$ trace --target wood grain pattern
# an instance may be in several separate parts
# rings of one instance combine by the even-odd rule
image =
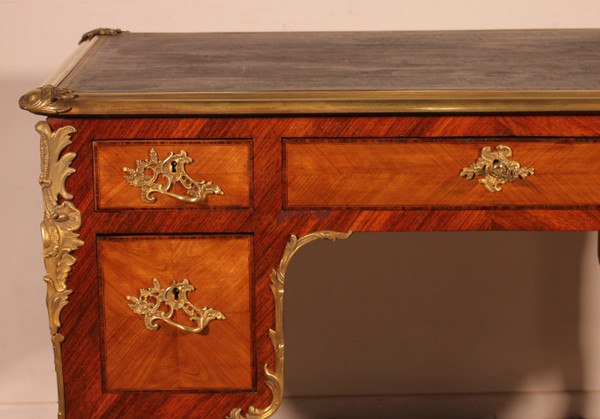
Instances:
[[[148,141],[130,141],[126,142],[100,141],[94,142],[95,173],[95,182],[97,206],[98,210],[180,208],[185,209],[207,209],[215,207],[246,208],[251,207],[252,171],[252,146],[249,140],[225,141],[198,140],[193,142],[187,141],[152,142]],[[198,203],[188,203],[157,193],[152,195],[157,198],[155,203],[146,203],[141,198],[141,189],[130,185],[124,177],[123,166],[136,170],[136,161],[149,159],[150,149],[156,149],[159,161],[168,157],[171,152],[177,154],[183,149],[194,161],[186,165],[185,170],[195,181],[210,181],[219,186],[224,191],[224,195],[209,195],[206,200]],[[172,188],[170,192],[189,197],[184,187],[178,182]],[[157,183],[165,183],[164,179],[158,177]]]
[[[62,313],[61,331],[66,338],[62,345],[63,353],[67,418],[155,417],[223,419],[234,406],[245,410],[250,406],[267,407],[273,395],[266,384],[262,369],[265,364],[274,365],[274,351],[267,331],[274,326],[274,300],[269,286],[271,270],[277,267],[290,234],[303,235],[317,230],[360,231],[531,230],[600,230],[600,210],[593,208],[526,208],[456,209],[438,208],[397,210],[383,209],[293,210],[283,209],[283,189],[282,174],[283,138],[422,138],[485,137],[486,141],[518,137],[562,137],[595,139],[600,131],[600,115],[511,115],[415,116],[267,117],[86,119],[54,118],[48,120],[54,130],[68,124],[78,129],[66,151],[78,153],[72,165],[77,171],[68,178],[66,188],[74,197],[72,202],[83,214],[80,233],[85,245],[72,254],[78,259],[69,277],[68,284],[73,293]],[[100,321],[102,300],[98,289],[97,235],[196,235],[201,234],[253,234],[254,252],[255,331],[256,390],[230,393],[135,391],[108,393],[102,387],[102,348],[106,337]],[[199,138],[244,138],[253,140],[254,156],[253,210],[220,208],[209,211],[96,211],[94,206],[92,140],[193,140]]]
[[[287,187],[287,207],[291,209],[313,208],[320,209],[350,208],[459,207],[600,207],[600,191],[596,186],[600,180],[600,144],[595,142],[582,142],[571,138],[551,139],[505,139],[483,142],[479,139],[431,139],[427,141],[408,139],[355,139],[289,140],[284,143],[284,183]],[[519,162],[521,166],[535,168],[535,175],[504,185],[502,192],[490,193],[477,183],[459,176],[461,169],[475,163],[484,145],[494,148],[502,143],[513,149],[513,161]]]
[[[98,240],[98,260],[102,293],[105,391],[140,390],[231,391],[252,390],[254,373],[251,308],[252,294],[250,275],[251,236],[205,236],[183,237],[157,236],[104,236]],[[154,331],[146,329],[143,316],[135,313],[129,308],[126,296],[139,297],[140,290],[152,287],[152,278],[158,278],[164,289],[174,281],[180,282],[187,278],[196,289],[187,295],[191,303],[200,308],[205,307],[215,308],[226,316],[225,320],[212,322],[205,333],[195,334],[179,330],[161,321],[156,321],[160,328]],[[173,319],[183,325],[194,326],[183,312],[177,312]]]

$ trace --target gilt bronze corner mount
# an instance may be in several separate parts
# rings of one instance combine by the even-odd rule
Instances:
[[[80,38],[79,44],[90,40],[97,36],[114,36],[127,31],[123,31],[120,29],[102,28],[98,28],[93,30],[89,31],[82,35],[81,40]]]
[[[265,419],[271,417],[277,410],[282,402],[284,389],[284,343],[283,320],[283,302],[285,278],[288,266],[295,253],[305,245],[316,240],[323,239],[334,241],[348,238],[352,234],[351,230],[346,233],[326,230],[310,233],[300,238],[292,234],[286,246],[282,257],[280,261],[278,269],[273,269],[270,275],[271,287],[275,300],[275,329],[270,329],[269,333],[275,352],[275,369],[271,370],[268,364],[263,365],[266,378],[266,384],[270,389],[273,396],[270,404],[264,408],[248,407],[247,416],[243,416],[241,408],[233,408],[226,419]]]
[[[69,112],[72,108],[62,101],[75,99],[77,96],[71,89],[52,86],[53,85],[44,85],[28,92],[19,98],[19,106],[23,109],[39,115],[52,115]]]
[[[61,325],[60,316],[62,310],[68,303],[68,298],[72,291],[67,286],[67,279],[72,266],[78,260],[70,254],[84,244],[75,231],[81,227],[81,213],[72,203],[73,196],[65,190],[66,179],[76,171],[69,166],[76,156],[74,152],[61,154],[65,147],[71,144],[70,136],[77,131],[71,126],[65,126],[53,132],[47,122],[42,121],[37,123],[35,129],[40,134],[41,166],[41,172],[39,180],[42,190],[44,209],[44,218],[41,225],[41,231],[43,243],[43,253],[46,272],[44,280],[47,284],[46,302],[48,311],[51,335],[53,346],[58,389],[59,408],[58,417],[64,417],[65,413],[64,388],[61,344],[64,340],[64,336],[58,332]]]

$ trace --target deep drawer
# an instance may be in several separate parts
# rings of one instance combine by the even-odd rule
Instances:
[[[93,146],[96,208],[100,210],[182,208],[191,210],[196,209],[225,208],[250,208],[252,204],[252,144],[250,140],[214,140],[180,141],[95,141]]]
[[[211,392],[250,391],[255,387],[252,308],[253,304],[252,269],[253,240],[251,235],[197,235],[193,236],[100,236],[97,241],[101,303],[103,388],[108,392],[133,391],[207,391]],[[203,315],[210,316],[211,320],[199,320]],[[171,306],[176,308],[170,317]]]
[[[435,139],[284,139],[284,207],[295,209],[312,209],[435,207],[596,207],[600,205],[600,144],[593,139],[554,138],[550,139],[531,138],[485,139]],[[476,180],[468,180],[460,175],[462,169],[476,162],[483,147],[489,146],[494,150],[497,145],[508,145],[513,151],[512,161],[517,161],[524,167],[535,168],[535,174],[501,186],[501,191],[492,193]]]

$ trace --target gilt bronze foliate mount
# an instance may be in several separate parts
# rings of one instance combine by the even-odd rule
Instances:
[[[48,310],[51,338],[53,346],[58,388],[58,418],[65,418],[65,406],[62,355],[61,345],[65,338],[60,332],[62,310],[68,303],[68,299],[72,292],[68,287],[67,280],[72,266],[78,261],[71,253],[85,244],[76,232],[81,226],[81,213],[72,202],[73,195],[66,191],[65,182],[76,171],[70,165],[77,155],[73,152],[62,151],[73,142],[70,137],[77,131],[73,126],[65,126],[53,131],[47,122],[41,121],[36,124],[35,129],[40,135],[41,169],[39,180],[42,190],[44,209],[44,216],[41,226],[44,262],[46,273],[43,279],[47,283],[46,304]]]
[[[79,44],[90,40],[98,36],[115,36],[124,32],[120,29],[106,28],[98,28],[87,32],[83,34],[81,40],[80,38]]]
[[[502,190],[501,186],[507,182],[513,182],[518,178],[524,179],[529,175],[534,175],[534,169],[521,166],[518,162],[509,160],[513,156],[513,151],[509,146],[503,145],[498,145],[495,152],[492,152],[491,147],[487,146],[483,147],[479,157],[476,162],[467,167],[463,168],[460,174],[461,177],[465,177],[470,180],[477,176],[484,176],[484,179],[479,179],[479,183],[483,184],[486,189],[491,192],[498,192]]]
[[[200,333],[214,320],[225,320],[226,317],[219,311],[208,307],[200,308],[193,305],[187,298],[187,293],[195,290],[194,286],[189,283],[188,279],[184,279],[180,284],[174,281],[168,288],[162,288],[159,279],[153,278],[153,287],[145,289],[140,289],[140,293],[139,297],[131,296],[125,298],[132,303],[128,305],[134,313],[144,316],[146,328],[150,330],[157,330],[160,326],[155,322],[160,320],[183,331],[194,333]],[[195,327],[183,325],[173,320],[172,318],[177,310],[181,310],[189,316],[190,321],[196,323]],[[165,312],[165,305],[168,309]]]
[[[21,97],[18,102],[20,107],[35,114],[46,115],[54,115],[69,112],[72,108],[62,101],[75,99],[77,96],[72,90],[67,88],[57,87],[50,85],[44,85],[28,92]]]
[[[141,188],[142,200],[147,203],[153,203],[157,200],[153,193],[159,193],[184,202],[195,203],[206,201],[208,195],[212,194],[223,195],[224,193],[220,187],[209,181],[196,181],[192,179],[185,169],[185,165],[192,162],[193,160],[184,149],[177,154],[172,153],[163,160],[159,160],[158,154],[155,149],[150,149],[150,159],[142,160],[137,160],[135,169],[124,167],[122,170],[128,174],[125,177],[129,184],[135,187]],[[171,188],[179,182],[186,190],[189,196],[183,196],[171,192]],[[165,183],[159,183],[159,178],[163,179]]]

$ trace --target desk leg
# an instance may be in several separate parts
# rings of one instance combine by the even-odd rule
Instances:
[[[274,414],[282,402],[284,387],[283,381],[284,373],[284,344],[283,321],[283,304],[285,277],[288,265],[293,255],[303,246],[318,239],[326,239],[332,241],[348,238],[352,232],[345,233],[332,231],[318,231],[306,235],[298,239],[295,235],[291,235],[290,239],[284,250],[278,269],[273,269],[270,275],[271,287],[275,300],[275,330],[270,329],[269,334],[274,347],[276,363],[274,371],[270,369],[268,364],[263,365],[267,380],[267,384],[273,394],[273,398],[271,402],[266,408],[260,409],[250,405],[246,417],[242,416],[242,410],[238,408],[232,409],[227,419],[265,419]]]
[[[65,418],[65,406],[63,372],[61,344],[65,337],[58,331],[61,325],[60,316],[62,309],[68,302],[68,298],[72,291],[67,286],[67,279],[72,265],[78,260],[70,254],[85,243],[78,238],[80,234],[74,233],[81,226],[81,212],[69,201],[74,197],[65,190],[65,181],[75,170],[69,166],[76,154],[72,152],[61,154],[65,147],[71,144],[70,135],[76,132],[75,128],[68,126],[63,127],[54,132],[45,121],[37,123],[36,128],[41,138],[41,174],[39,180],[42,189],[44,208],[44,218],[41,225],[44,261],[46,272],[44,280],[47,284],[47,290],[46,301],[49,317],[51,336],[53,346],[58,392],[58,418]],[[64,197],[63,201],[59,204],[59,196]]]

